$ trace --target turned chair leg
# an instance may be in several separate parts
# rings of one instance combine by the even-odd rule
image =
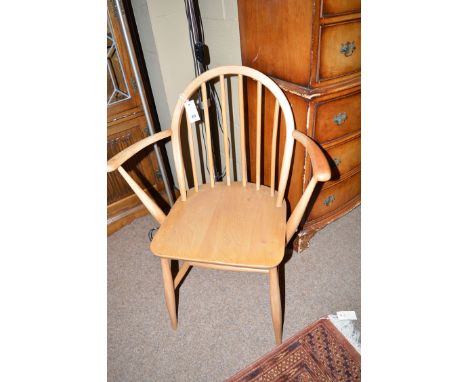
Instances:
[[[165,299],[166,304],[170,318],[172,328],[175,330],[177,327],[176,306],[175,299],[174,282],[172,276],[170,263],[171,259],[161,258],[161,262],[163,278],[164,285]]]
[[[274,327],[276,344],[279,345],[282,341],[282,316],[281,299],[279,285],[278,271],[277,267],[270,269],[269,273],[270,295],[271,308],[273,325]]]

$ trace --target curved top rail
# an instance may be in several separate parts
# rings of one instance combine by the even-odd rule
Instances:
[[[293,134],[294,128],[294,121],[289,102],[283,92],[276,83],[264,74],[254,69],[244,66],[223,66],[212,69],[205,72],[191,82],[184,90],[181,94],[174,110],[171,127],[174,131],[174,128],[180,126],[180,121],[182,116],[181,112],[184,106],[184,102],[191,97],[198,88],[204,83],[221,75],[241,75],[249,77],[261,82],[265,86],[269,89],[278,100],[283,112],[286,123],[287,133]],[[179,118],[174,117],[179,116]]]

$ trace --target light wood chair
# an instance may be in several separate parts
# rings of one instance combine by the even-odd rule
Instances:
[[[317,182],[324,182],[330,179],[330,170],[327,160],[318,145],[305,135],[295,129],[293,115],[287,99],[279,87],[267,76],[251,68],[240,66],[224,66],[207,71],[191,82],[181,95],[174,111],[171,128],[146,138],[123,150],[108,161],[107,172],[118,170],[155,219],[161,224],[150,245],[151,250],[161,261],[166,303],[173,329],[177,326],[175,290],[191,266],[224,270],[266,273],[269,277],[271,310],[276,343],[280,345],[282,336],[282,311],[277,267],[283,259],[285,247],[297,229]],[[187,121],[187,135],[194,187],[188,189],[181,143],[181,122],[184,111],[184,102],[201,90],[203,105],[207,105],[207,81],[220,79],[224,151],[225,158],[230,158],[227,122],[225,76],[238,76],[242,181],[236,182],[232,180],[230,160],[226,160],[226,176],[224,182],[215,182],[215,178],[211,144],[208,110],[204,107],[204,114],[209,173],[209,183],[201,185],[198,181],[191,124]],[[125,171],[121,164],[144,148],[171,136],[180,196],[167,216],[162,210]],[[263,86],[275,96],[274,122],[272,129],[272,165],[276,161],[279,115],[280,108],[286,124],[286,135],[277,191],[274,187],[276,178],[275,165],[271,166],[270,183],[272,188],[261,185],[260,178],[262,99]],[[289,175],[294,143],[295,139],[304,146],[312,165],[312,178],[288,220],[284,195]],[[244,120],[244,76],[257,81],[256,154],[256,183],[250,183],[247,179],[246,144]],[[179,260],[183,262],[174,280],[171,271],[171,260]]]

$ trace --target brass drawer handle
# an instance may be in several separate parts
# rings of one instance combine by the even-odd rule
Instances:
[[[342,161],[340,161],[342,160],[338,158],[334,158],[333,160],[336,166],[338,167]]]
[[[338,126],[344,123],[347,119],[347,114],[345,111],[334,116],[333,120],[336,125]]]
[[[355,41],[349,42],[349,41],[341,45],[340,52],[340,53],[344,54],[344,56],[348,57],[352,55],[356,48],[355,43]]]
[[[335,199],[334,195],[332,195],[328,196],[324,201],[323,204],[327,206],[328,207]]]

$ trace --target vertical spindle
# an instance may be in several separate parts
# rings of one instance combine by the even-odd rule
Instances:
[[[230,186],[231,182],[231,175],[230,166],[231,164],[229,152],[229,140],[228,133],[229,135],[229,130],[227,126],[226,109],[226,98],[225,83],[225,79],[224,75],[220,75],[221,93],[221,100],[222,118],[224,145],[224,152],[226,172],[226,177],[227,185]]]
[[[189,145],[190,157],[192,166],[192,170],[194,185],[195,191],[198,192],[198,179],[196,165],[195,160],[194,149],[192,132],[192,128],[187,111],[186,110],[186,114],[187,128]]]
[[[275,180],[276,158],[277,135],[278,131],[279,103],[277,98],[275,102],[274,117],[272,134],[271,155],[271,175],[270,182],[271,192],[271,196],[274,196],[275,188]]]
[[[244,101],[243,80],[243,76],[239,73],[238,80],[238,86],[239,108],[240,130],[241,157],[242,173],[242,182],[244,187],[246,186],[247,180],[246,157],[245,131],[244,116]]]
[[[206,84],[204,81],[202,84],[202,94],[204,113],[204,121],[206,133],[206,145],[208,160],[211,187],[214,187],[214,171],[213,158],[211,140],[211,135],[209,115]]]
[[[256,135],[256,189],[259,190],[260,188],[260,168],[261,146],[261,122],[262,100],[262,83],[259,81],[257,81],[257,112]]]

